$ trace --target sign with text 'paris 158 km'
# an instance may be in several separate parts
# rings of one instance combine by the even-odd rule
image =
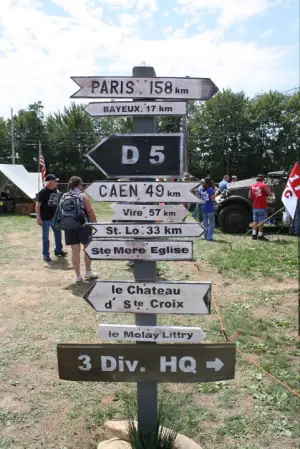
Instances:
[[[57,344],[59,377],[66,380],[77,381],[125,382],[153,381],[158,382],[209,382],[233,379],[235,370],[236,354],[236,343],[226,343],[202,344],[161,344],[157,345],[133,344]]]
[[[183,133],[170,133],[168,134],[116,134],[104,139],[90,150],[86,155],[94,165],[101,170],[104,175],[108,178],[130,177],[141,178],[151,178],[172,176],[175,177],[182,177],[183,173]]]
[[[148,261],[165,260],[191,260],[193,251],[193,241],[173,241],[163,240],[147,242],[135,240],[102,240],[92,240],[84,250],[91,260],[104,260],[108,259],[117,260],[144,260]]]
[[[128,77],[114,77],[82,76],[76,77],[70,77],[81,88],[70,98],[125,98],[160,99],[197,100],[202,101],[210,99],[219,90],[210,78],[182,78],[162,77],[150,78]]]
[[[85,191],[94,201],[107,202],[125,202],[148,203],[156,202],[179,203],[199,203],[200,200],[194,193],[190,192],[198,187],[198,183],[182,182],[104,182],[93,182]]]
[[[145,282],[123,281],[106,281],[98,280],[93,284],[88,292],[84,296],[84,298],[96,312],[131,313],[156,314],[210,314],[211,308],[211,282],[189,282],[173,281]]]
[[[136,221],[151,221],[155,220],[165,222],[179,222],[183,220],[189,213],[187,209],[182,204],[178,205],[137,205],[115,204],[111,204],[110,208],[114,210],[114,214],[111,220],[122,221],[122,220],[129,221],[133,220]]]
[[[179,236],[184,237],[200,237],[205,231],[201,224],[197,222],[189,222],[187,223],[164,223],[148,224],[130,223],[126,224],[110,223],[94,223],[89,225],[95,230],[95,232],[92,237],[95,238],[106,238],[104,237],[122,238],[126,237],[133,238],[138,238],[177,237]]]
[[[177,102],[173,101],[167,102],[152,102],[154,101],[144,102],[135,101],[127,102],[123,101],[121,102],[94,102],[90,103],[85,107],[85,111],[92,117],[109,116],[180,116],[184,116],[187,112],[186,102]]]

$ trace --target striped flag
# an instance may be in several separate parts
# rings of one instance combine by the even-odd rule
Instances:
[[[42,178],[42,179],[43,184],[46,176],[46,169],[45,162],[41,145],[40,141],[39,143],[39,162],[40,170]]]
[[[282,195],[282,201],[287,210],[292,218],[294,219],[297,203],[300,199],[300,164],[296,163],[290,175],[285,189]]]

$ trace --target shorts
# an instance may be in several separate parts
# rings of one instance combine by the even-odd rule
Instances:
[[[253,222],[258,223],[260,223],[267,219],[267,209],[255,209],[254,207],[253,212]]]
[[[84,226],[77,228],[79,229],[70,230],[66,230],[65,233],[65,244],[68,246],[72,245],[81,244],[80,243],[86,246],[89,242],[90,238],[92,234],[92,228],[89,228],[91,227],[86,225]]]

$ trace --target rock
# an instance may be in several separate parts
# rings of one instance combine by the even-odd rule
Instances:
[[[112,439],[101,442],[99,444],[97,448],[98,449],[132,449],[132,448],[131,444],[126,441],[121,440],[118,438],[112,438]]]
[[[128,425],[127,421],[106,421],[104,424],[105,429],[109,431],[116,437],[122,440],[129,441],[128,432]],[[176,449],[203,449],[199,445],[189,438],[179,433],[175,441]],[[137,421],[135,421],[135,426],[137,426]]]

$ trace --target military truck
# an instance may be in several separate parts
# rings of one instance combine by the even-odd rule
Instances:
[[[225,233],[246,233],[252,220],[252,204],[248,197],[249,187],[256,182],[255,178],[245,179],[234,183],[224,192],[220,195],[216,197],[215,204],[216,225]],[[265,183],[269,186],[272,192],[272,197],[268,197],[268,217],[283,207],[281,199],[282,193],[286,185],[288,177],[287,173],[283,171],[276,171],[274,172],[269,172],[265,179]],[[278,225],[282,223],[282,211],[276,214],[272,219],[274,224]]]

